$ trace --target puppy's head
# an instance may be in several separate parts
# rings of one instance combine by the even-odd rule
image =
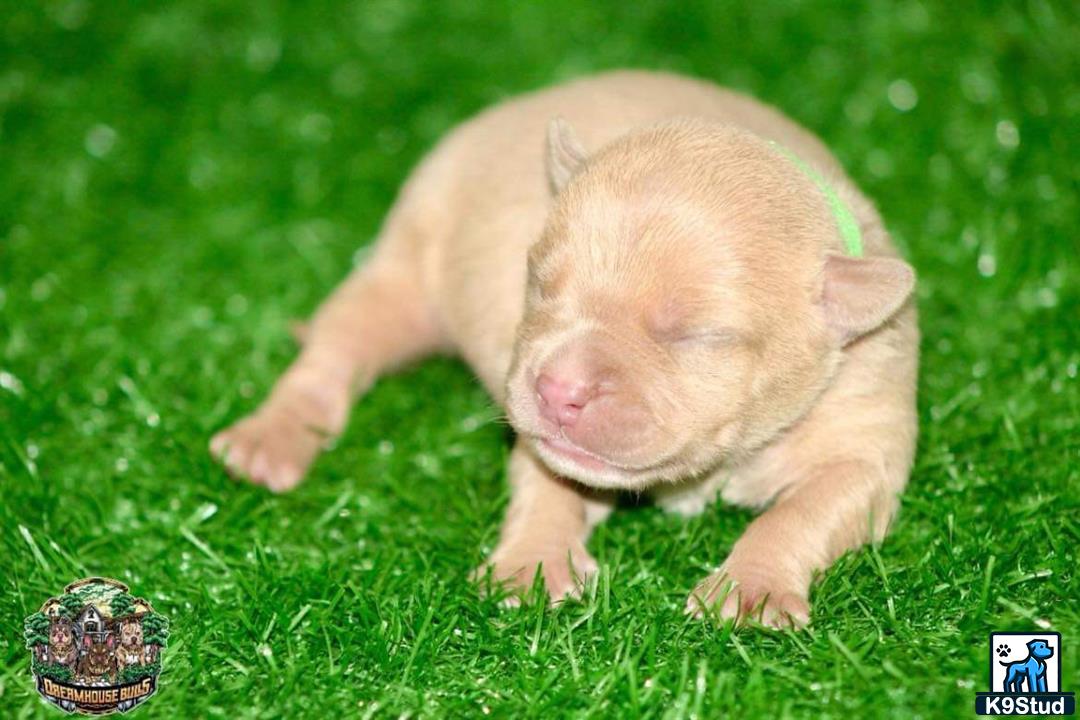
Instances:
[[[141,645],[143,642],[143,633],[141,623],[137,621],[130,621],[122,624],[120,633],[121,637],[121,643],[125,645]]]
[[[818,187],[786,157],[758,137],[732,127],[683,120],[634,133],[588,157],[566,122],[555,120],[548,132],[548,168],[555,199],[543,234],[529,254],[526,305],[507,382],[507,410],[513,425],[551,469],[595,487],[639,489],[659,480],[675,480],[702,473],[728,458],[757,448],[805,412],[831,379],[844,345],[879,326],[898,310],[911,291],[914,276],[907,264],[888,258],[853,259],[829,253],[837,245],[837,225]]]
[[[50,643],[57,647],[66,647],[72,643],[73,637],[71,626],[67,620],[62,619],[58,619],[53,621],[50,631]]]

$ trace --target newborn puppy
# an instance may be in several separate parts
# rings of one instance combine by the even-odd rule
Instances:
[[[719,494],[730,503],[766,509],[732,547],[724,563],[691,593],[686,609],[777,625],[807,623],[811,577],[846,551],[884,535],[911,467],[916,431],[915,396],[918,336],[911,294],[915,274],[896,255],[881,219],[818,139],[767,105],[704,82],[665,74],[615,71],[503,102],[457,128],[424,160],[403,188],[369,259],[323,304],[306,330],[304,349],[257,412],[214,437],[210,448],[235,473],[280,492],[296,485],[327,438],[342,431],[352,399],[394,366],[434,351],[459,352],[506,411],[518,435],[508,467],[513,492],[499,544],[487,564],[496,580],[523,590],[539,571],[553,600],[576,594],[598,566],[584,546],[591,529],[611,511],[617,491],[649,492],[663,508],[685,515],[699,513]]]

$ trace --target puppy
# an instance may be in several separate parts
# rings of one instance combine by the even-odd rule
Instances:
[[[104,641],[93,641],[89,635],[84,635],[83,644],[83,650],[77,664],[77,674],[84,678],[92,680],[111,680],[115,677],[117,670],[117,662],[113,652],[114,638],[111,632]]]
[[[1028,654],[1024,660],[1011,662],[998,662],[1007,668],[1007,674],[1003,685],[1002,692],[1009,693],[1022,693],[1027,682],[1027,693],[1047,693],[1047,665],[1046,660],[1053,656],[1053,650],[1045,640],[1037,639],[1027,642]]]
[[[512,496],[497,548],[486,564],[496,581],[524,590],[539,572],[553,601],[576,594],[598,566],[585,547],[591,529],[610,512],[618,491],[649,492],[663,508],[688,516],[702,511],[718,494],[731,503],[765,509],[733,546],[724,562],[689,595],[687,610],[778,625],[808,623],[811,577],[848,550],[884,535],[909,474],[916,437],[915,396],[918,342],[911,267],[898,259],[879,215],[817,138],[769,106],[705,82],[665,74],[625,71],[595,76],[504,102],[458,127],[414,170],[385,222],[372,254],[321,306],[306,330],[303,351],[255,413],[212,438],[211,449],[231,471],[278,492],[295,487],[324,443],[343,429],[351,401],[383,372],[436,350],[459,353],[505,410],[518,435],[508,464]]]
[[[119,668],[142,665],[145,663],[143,633],[141,622],[137,620],[124,621],[120,626],[120,642],[116,655]]]
[[[52,621],[49,634],[48,657],[50,662],[68,667],[74,666],[78,654],[70,621],[65,618],[57,618]]]

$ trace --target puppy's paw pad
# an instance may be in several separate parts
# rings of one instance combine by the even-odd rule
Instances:
[[[283,492],[296,486],[324,444],[324,437],[285,412],[259,411],[215,435],[210,441],[210,451],[234,476],[246,478],[254,483],[264,485],[274,492]]]
[[[756,624],[778,629],[801,629],[810,623],[810,607],[805,594],[794,589],[789,584],[768,580],[766,576],[749,573],[745,575],[722,568],[701,582],[688,598],[685,612],[700,619],[707,614],[724,619],[733,619],[739,625]]]

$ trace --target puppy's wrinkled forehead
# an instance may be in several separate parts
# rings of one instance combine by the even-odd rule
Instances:
[[[530,253],[530,269],[545,296],[557,295],[567,290],[590,291],[638,290],[649,293],[669,285],[703,292],[720,288],[738,278],[742,264],[728,245],[716,242],[717,228],[713,219],[678,194],[639,192],[629,188],[610,188],[602,186],[574,194],[552,218],[541,240]]]
[[[530,275],[541,297],[549,300],[569,292],[580,302],[596,305],[604,295],[621,295],[620,301],[648,298],[654,304],[668,302],[706,309],[711,313],[739,311],[737,299],[757,301],[759,309],[782,304],[784,299],[773,292],[778,287],[810,287],[821,250],[817,225],[821,223],[821,208],[784,175],[774,153],[759,139],[735,131],[684,124],[637,133],[598,152],[555,199],[543,237],[530,252]]]

